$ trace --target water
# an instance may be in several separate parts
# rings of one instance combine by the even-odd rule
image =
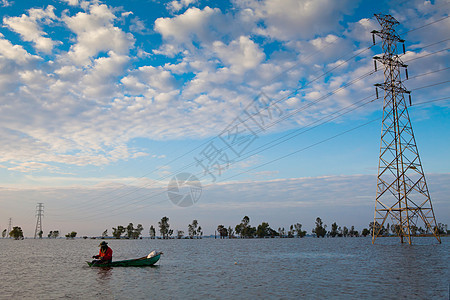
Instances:
[[[302,239],[288,239],[216,240],[212,239],[192,240],[116,240],[107,241],[114,251],[114,259],[119,260],[144,256],[154,249],[165,253],[155,267],[130,268],[89,268],[85,262],[98,252],[99,240],[69,240],[59,239],[25,240],[19,241],[0,239],[0,299],[240,299],[244,298],[285,299],[323,299],[328,298],[351,299],[449,299],[449,254],[450,238],[444,238],[439,246],[435,240],[424,238],[416,239],[413,246],[401,245],[396,238],[377,239],[378,244],[372,245],[370,238],[331,238],[325,239],[306,238]]]

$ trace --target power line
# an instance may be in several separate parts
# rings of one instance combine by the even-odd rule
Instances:
[[[417,103],[415,103],[411,106],[415,106],[429,103],[441,101],[450,99],[450,97],[445,97],[441,98],[428,101],[421,102]]]
[[[283,101],[287,99],[302,89],[313,83],[319,79],[325,76],[338,68],[344,65],[349,61],[360,55],[374,46],[374,45],[369,46],[371,47],[364,48],[359,51],[346,60],[340,63],[324,73],[317,77],[309,81],[286,96],[274,101],[269,105],[272,106]],[[217,137],[213,137],[195,148],[171,161],[173,162],[186,155],[196,150],[212,141]],[[146,187],[151,186],[154,184],[153,183],[145,185],[140,188],[136,188],[136,192]],[[188,168],[195,165],[194,162],[190,164],[181,168],[181,170]],[[118,197],[122,198],[134,192],[130,191]],[[160,180],[169,178],[174,175],[168,175],[158,179]],[[375,71],[371,71],[362,76],[367,76],[373,73]],[[175,175],[178,171],[174,172],[171,173]],[[248,117],[244,122],[248,120],[251,117]],[[84,202],[89,204],[89,200]],[[347,56],[346,54],[341,57]],[[307,105],[308,107],[312,105]],[[338,89],[342,89],[342,87]]]
[[[364,49],[360,52],[356,54],[344,62],[329,70],[321,75],[317,77],[313,80],[296,89],[290,94],[286,97],[284,97],[276,101],[275,103],[279,103],[281,101],[285,100],[295,94],[295,93],[328,74],[333,71],[337,68],[340,67],[350,60],[366,51],[372,47],[373,45],[371,47]],[[188,152],[178,157],[170,162],[171,163],[188,154],[205,145],[210,141],[216,137],[209,140]],[[142,189],[154,185],[151,183],[135,189],[136,192]],[[427,24],[415,29],[416,30],[435,23],[444,19],[443,19]],[[118,197],[122,198],[129,195],[133,193],[133,191],[124,194]],[[193,164],[185,166],[181,168],[184,169],[193,165]],[[169,177],[172,175],[167,175],[169,176],[161,177],[164,179]],[[140,178],[141,178],[153,172],[148,173]],[[159,167],[156,171],[161,169]],[[113,191],[107,194],[115,192]],[[288,69],[289,71],[292,67]],[[327,45],[327,47],[329,46],[331,45]],[[174,174],[175,172],[171,173]]]
[[[404,63],[412,61],[423,58],[443,52],[449,50],[450,48],[445,48],[447,49],[443,49],[435,52],[429,53],[428,54],[417,57],[404,61]]]

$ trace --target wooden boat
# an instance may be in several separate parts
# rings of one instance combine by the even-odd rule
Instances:
[[[162,253],[155,253],[157,254],[151,257],[146,256],[141,258],[135,259],[126,260],[118,261],[113,261],[109,263],[97,264],[90,262],[87,261],[87,264],[91,267],[138,267],[151,266],[153,265],[159,260]]]

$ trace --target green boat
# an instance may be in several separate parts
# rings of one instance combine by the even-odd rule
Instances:
[[[113,261],[109,263],[95,264],[97,263],[88,262],[87,260],[87,264],[91,267],[138,267],[151,266],[153,265],[159,260],[162,253],[157,253],[157,254],[151,257],[146,256],[141,258],[135,259],[126,260],[118,261]]]

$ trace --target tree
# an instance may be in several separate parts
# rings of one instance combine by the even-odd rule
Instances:
[[[197,237],[201,239],[203,235],[202,227],[200,226],[198,226],[197,233]]]
[[[188,227],[188,234],[190,239],[193,239],[195,234],[194,231],[193,225],[191,224],[189,224]]]
[[[349,231],[347,227],[345,226],[344,225],[343,232],[344,233],[342,233],[344,237],[347,237],[349,233]]]
[[[370,234],[370,230],[366,228],[365,227],[362,231],[361,235],[365,237]]]
[[[312,231],[312,233],[316,235],[318,237],[325,237],[326,233],[327,233],[326,228],[328,226],[324,225],[320,217],[317,217],[316,219],[315,226],[316,226]]]
[[[163,239],[167,239],[169,237],[170,229],[170,224],[168,223],[169,219],[169,218],[165,216],[165,217],[162,218],[160,222],[158,222],[160,230],[161,236],[162,234]],[[173,234],[173,231],[172,232]]]
[[[40,239],[42,239],[43,231],[41,231],[43,230],[39,231],[38,235]]]
[[[65,235],[65,236],[67,239],[71,238],[69,239],[74,239],[76,237],[77,233],[78,232],[73,231],[72,232]]]
[[[297,223],[295,224],[294,225],[294,231],[296,232],[296,236],[302,238],[305,236],[306,236],[306,231],[303,231],[302,228],[302,224],[298,223]]]
[[[195,236],[195,238],[199,238],[201,230],[201,228],[202,227],[198,226],[198,222],[197,220],[193,220],[191,225],[190,223],[188,226],[188,232],[189,238],[193,239]]]
[[[108,235],[107,228],[102,234],[102,238],[104,238],[108,237]]]
[[[16,240],[22,239],[24,238],[22,229],[20,228],[22,227],[15,226],[15,228],[14,226],[12,230],[9,234],[11,238],[12,237]]]
[[[242,224],[239,224],[235,226],[235,233],[241,237],[242,239]]]
[[[218,225],[217,230],[219,233],[221,239],[227,237],[228,232],[226,228],[225,229],[224,225]]]
[[[5,238],[6,237],[7,229],[4,229],[2,232],[2,238]]]
[[[151,239],[155,239],[156,235],[156,231],[153,225],[151,225],[149,230],[149,234]]]
[[[359,235],[358,231],[355,230],[354,226],[351,226],[351,228],[349,232],[349,235],[352,237],[358,237]]]
[[[372,236],[375,229],[375,233],[380,236],[386,235],[390,234],[389,233],[384,226],[385,225],[381,226],[378,222],[371,222],[370,221],[369,226],[370,233]],[[395,225],[391,225],[391,231],[393,231],[393,233],[396,229],[396,227]]]
[[[285,232],[285,228],[283,227],[284,228],[279,227],[278,229],[278,233],[280,237],[280,238],[284,238],[286,234]]]
[[[338,235],[338,226],[336,222],[334,222],[331,226],[331,231],[329,233],[330,236],[334,238],[335,237]]]
[[[228,238],[233,238],[234,231],[230,225],[227,230],[228,236]]]
[[[119,239],[120,239],[122,234],[126,231],[126,228],[120,225],[116,228],[111,228],[113,229],[113,233],[112,234],[114,238]]]
[[[194,219],[192,223],[193,231],[195,237],[198,237],[197,226],[198,228],[198,221]]]
[[[249,225],[249,222],[250,220],[248,216],[244,216],[240,224],[238,224],[235,228],[236,233],[239,233],[241,237],[243,237],[250,238],[255,236],[256,232],[256,228]]]
[[[139,223],[135,229],[134,228],[131,234],[131,238],[134,239],[138,239],[140,237],[141,233],[143,230],[144,229],[142,225],[140,224]]]
[[[133,238],[134,228],[133,224],[131,223],[130,222],[126,228],[126,238],[131,239],[129,238]]]
[[[263,238],[267,236],[270,236],[270,232],[269,231],[270,227],[268,223],[266,222],[262,222],[262,224],[258,225],[257,229],[256,230],[256,234],[259,238]]]
[[[59,231],[57,230],[55,231],[50,231],[48,235],[48,238],[53,238],[57,239],[55,238],[59,237]]]
[[[291,225],[289,230],[287,234],[288,238],[293,238],[294,236],[294,227],[295,226]]]
[[[177,230],[177,239],[181,239],[183,237],[184,233],[185,232],[181,230]]]

